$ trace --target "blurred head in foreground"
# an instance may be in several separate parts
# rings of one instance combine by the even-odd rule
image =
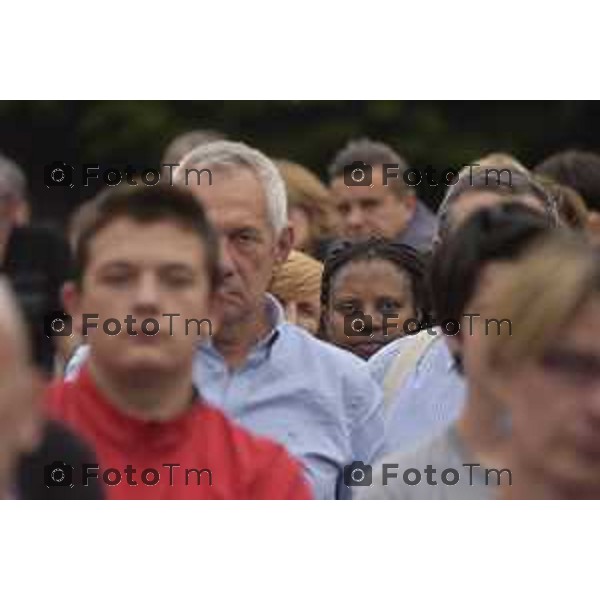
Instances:
[[[504,422],[509,434],[507,461],[514,471],[513,486],[507,492],[510,496],[528,498],[600,498],[600,253],[581,238],[555,233],[532,247],[511,275],[496,288],[494,296],[489,298],[489,309],[512,322],[512,335],[506,329],[501,335],[482,338],[479,345],[480,372],[487,391],[505,410]]]
[[[187,374],[198,338],[211,333],[214,316],[213,294],[218,283],[218,246],[214,232],[208,223],[203,210],[187,189],[160,184],[155,186],[118,189],[103,194],[83,223],[76,240],[75,261],[75,281],[66,285],[64,291],[64,303],[91,349],[91,364],[98,376],[125,381],[143,377],[149,381]]]

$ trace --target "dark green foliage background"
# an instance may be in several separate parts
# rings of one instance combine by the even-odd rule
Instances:
[[[286,157],[306,164],[324,177],[327,163],[338,148],[349,138],[363,135],[384,140],[397,148],[414,167],[421,168],[431,165],[440,171],[448,167],[458,167],[489,151],[508,151],[530,166],[556,151],[570,147],[600,151],[600,103],[590,101],[238,101],[2,101],[0,105],[0,150],[20,162],[30,176],[34,217],[39,221],[52,222],[59,225],[73,208],[96,191],[98,187],[47,190],[43,181],[43,166],[54,160],[63,160],[76,166],[87,163],[121,167],[129,163],[139,169],[158,166],[163,148],[174,135],[193,128],[213,128],[222,130],[234,139],[241,139],[276,157]],[[420,194],[434,208],[444,190],[421,185]]]

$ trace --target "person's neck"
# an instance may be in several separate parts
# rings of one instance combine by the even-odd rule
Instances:
[[[89,363],[90,375],[99,389],[112,405],[126,414],[143,420],[160,421],[167,421],[175,419],[190,409],[194,400],[191,363],[185,372],[171,372],[160,377],[155,373],[146,373],[128,374],[122,377],[109,374],[105,368],[97,363],[92,356]]]
[[[476,390],[469,389],[463,411],[457,423],[457,428],[461,439],[470,454],[477,457],[484,464],[495,467],[502,454],[502,450],[506,442],[506,438],[498,431],[497,414],[490,399],[482,397]]]
[[[265,301],[252,315],[247,315],[244,320],[233,323],[223,323],[214,339],[214,344],[225,360],[230,369],[234,369],[244,364],[253,347],[273,329],[269,318],[267,305]]]

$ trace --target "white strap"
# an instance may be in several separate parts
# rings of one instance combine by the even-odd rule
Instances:
[[[427,330],[423,330],[413,337],[413,343],[395,357],[387,371],[383,383],[383,393],[384,411],[389,410],[393,400],[395,392],[400,389],[409,375],[432,342],[441,334],[431,335]]]

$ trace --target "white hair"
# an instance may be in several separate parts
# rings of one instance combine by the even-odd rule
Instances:
[[[174,171],[174,182],[187,183],[187,175],[186,170],[202,165],[207,167],[225,167],[240,166],[248,168],[255,174],[262,186],[267,200],[267,207],[270,223],[276,233],[280,233],[286,226],[288,222],[287,207],[287,200],[285,184],[275,164],[261,152],[243,143],[226,141],[218,141],[198,146],[189,152],[181,159],[179,167]]]
[[[4,186],[10,194],[21,198],[25,198],[27,191],[27,181],[24,173],[20,166],[14,161],[2,154],[0,154],[0,185]]]

